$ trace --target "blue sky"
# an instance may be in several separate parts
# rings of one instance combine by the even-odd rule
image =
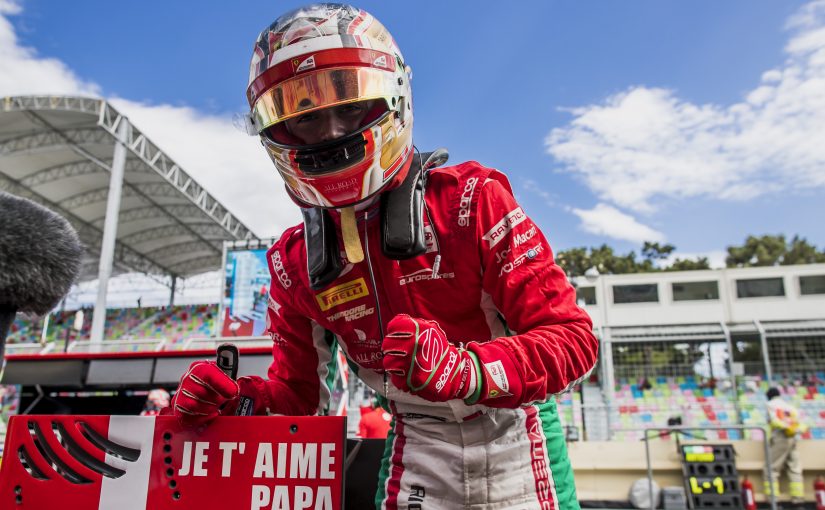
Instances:
[[[414,71],[415,141],[421,150],[447,146],[453,162],[474,159],[507,172],[524,209],[540,224],[556,250],[607,243],[623,252],[639,248],[644,239],[673,243],[683,255],[708,254],[718,262],[726,245],[741,243],[748,234],[799,234],[824,248],[825,130],[825,2],[751,0],[662,2],[649,0],[616,2],[519,2],[506,9],[496,2],[359,2],[390,29]],[[251,46],[257,33],[280,14],[302,2],[135,2],[0,1],[0,95],[36,93],[73,93],[105,96],[259,234],[274,235],[299,217],[281,190],[277,176],[257,143],[231,127],[231,116],[246,109],[244,96]]]

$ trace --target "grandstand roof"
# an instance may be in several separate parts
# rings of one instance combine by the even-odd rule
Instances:
[[[112,161],[117,130],[124,117],[103,99],[63,96],[19,96],[0,99],[0,190],[31,199],[65,216],[77,230],[87,250],[81,281],[97,278]],[[115,251],[113,273],[137,272],[185,277],[221,267],[222,241],[251,239],[255,235],[132,123],[126,141],[127,153]]]

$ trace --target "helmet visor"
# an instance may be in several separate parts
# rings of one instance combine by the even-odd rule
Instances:
[[[396,78],[392,73],[367,67],[349,67],[345,68],[324,69],[309,73],[281,82],[263,93],[255,103],[252,112],[255,124],[259,132],[286,119],[322,108],[368,99],[383,98],[387,100],[387,104],[391,104],[393,92],[397,86],[395,82]]]

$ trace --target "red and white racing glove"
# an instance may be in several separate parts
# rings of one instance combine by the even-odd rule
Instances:
[[[496,407],[515,407],[519,405],[523,387],[522,378],[518,373],[511,358],[502,347],[490,342],[483,344],[469,343],[466,348],[451,344],[437,322],[399,314],[389,322],[382,346],[383,354],[383,366],[395,386],[402,390],[435,402],[461,398],[469,405],[480,403]]]
[[[389,322],[382,346],[384,353],[383,364],[394,385],[400,389],[434,402],[441,402],[459,398],[469,405],[478,403],[498,407],[513,407],[518,406],[523,384],[510,357],[501,347],[491,342],[485,344],[469,343],[466,348],[452,344],[436,321],[417,319],[401,313]]]
[[[178,389],[171,401],[170,407],[164,409],[161,414],[174,414],[184,427],[196,427],[206,424],[217,416],[252,415],[266,414],[269,408],[268,395],[265,385],[265,380],[256,376],[241,377],[237,381],[233,380],[220,369],[214,361],[203,360],[192,363],[180,381]]]
[[[431,401],[444,401],[461,398],[471,401],[477,399],[478,381],[478,361],[474,354],[450,343],[444,332],[435,321],[413,318],[408,315],[399,314],[390,321],[387,327],[387,333],[382,343],[384,369],[389,374],[394,385],[400,389]]]

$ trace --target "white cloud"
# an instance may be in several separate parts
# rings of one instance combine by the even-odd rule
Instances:
[[[35,49],[20,46],[13,26],[6,16],[20,13],[21,9],[17,3],[6,0],[0,0],[0,96],[42,94],[72,94],[88,96],[99,95],[100,89],[98,85],[83,80],[62,62],[56,59],[38,57]]]
[[[640,244],[645,241],[658,242],[665,242],[664,234],[638,222],[632,217],[607,204],[600,203],[595,208],[588,210],[573,208],[570,211],[580,218],[583,229],[589,233],[606,236],[621,240],[631,241]]]
[[[546,138],[547,151],[564,165],[564,170],[579,176],[601,200],[641,213],[651,213],[666,199],[705,197],[723,200],[745,200],[766,194],[825,187],[825,93],[825,1],[820,0],[803,6],[787,23],[791,36],[785,48],[787,59],[781,67],[766,71],[757,85],[738,103],[731,105],[695,104],[680,98],[675,90],[637,86],[608,98],[602,103],[570,109],[574,119],[566,126],[552,130]]]
[[[552,194],[541,187],[539,183],[531,179],[526,179],[522,184],[523,189],[528,192],[536,195],[541,198],[545,205],[552,207],[556,206],[557,197]]]
[[[300,213],[285,193],[282,182],[262,148],[255,138],[246,135],[235,128],[230,117],[203,113],[189,107],[144,103],[122,98],[109,98],[113,105],[130,119],[137,127],[234,214],[257,234],[266,237],[278,235],[284,228],[300,221]],[[20,13],[20,4],[10,0],[0,0],[0,96],[49,94],[62,95],[103,96],[102,89],[96,82],[80,77],[65,63],[57,59],[40,57],[34,49],[21,45],[7,16]]]
[[[251,137],[235,128],[230,118],[205,114],[189,107],[144,104],[122,99],[112,99],[112,104],[123,113],[154,142],[257,234],[264,237],[277,236],[287,227],[300,222],[300,211],[284,191],[283,182],[256,137]]]

